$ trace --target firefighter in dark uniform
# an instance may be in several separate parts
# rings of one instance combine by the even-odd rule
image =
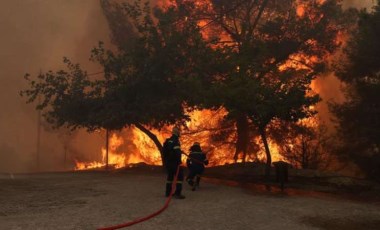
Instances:
[[[166,190],[165,194],[167,198],[170,195],[173,181],[177,171],[178,166],[180,167],[176,184],[176,189],[174,194],[174,198],[180,199],[184,199],[186,197],[181,194],[182,190],[182,185],[184,177],[183,170],[184,169],[180,166],[182,162],[181,157],[182,151],[181,151],[179,139],[180,133],[179,129],[175,126],[172,131],[172,136],[168,139],[166,140],[169,151],[166,155],[165,163],[167,174]],[[164,147],[165,149],[165,145],[164,143]]]
[[[197,186],[198,187],[200,182],[201,176],[202,175],[204,171],[205,165],[208,165],[208,161],[206,157],[206,154],[202,152],[200,145],[200,143],[196,142],[191,147],[189,156],[186,162],[189,170],[189,173],[186,180],[192,188],[194,192]]]

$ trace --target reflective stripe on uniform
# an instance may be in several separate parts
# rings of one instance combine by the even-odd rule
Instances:
[[[176,146],[172,149],[180,149],[180,146]]]
[[[172,181],[166,181],[167,184],[172,184]],[[179,184],[182,184],[182,181],[178,181],[175,183]]]

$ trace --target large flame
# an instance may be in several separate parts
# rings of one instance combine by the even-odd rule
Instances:
[[[187,129],[183,130],[181,140],[181,147],[182,151],[188,154],[190,146],[195,142],[199,142],[210,159],[210,166],[229,164],[234,162],[233,157],[235,151],[234,146],[230,144],[220,145],[213,143],[212,139],[212,135],[214,131],[220,129],[220,125],[227,113],[226,109],[220,109],[216,111],[208,110],[197,110],[189,113],[191,120],[186,123]],[[123,136],[123,132],[112,134],[109,141],[108,162],[109,166],[113,168],[118,168],[125,167],[132,164],[143,162],[153,165],[162,165],[160,153],[152,140],[144,133],[135,127],[131,127]],[[83,170],[95,168],[104,168],[106,165],[106,147],[101,149],[102,160],[99,162],[95,161],[91,162],[84,162],[76,161],[76,170]],[[151,130],[162,143],[170,134],[171,127],[163,127],[161,133],[157,130]],[[276,144],[269,142],[273,160],[283,160],[279,154]],[[258,159],[248,158],[247,161],[261,160],[265,160],[265,152],[261,151],[256,154]],[[231,134],[225,142],[233,144],[235,136]],[[255,140],[261,146],[261,141],[259,138]],[[127,139],[131,140],[132,144],[126,144]]]
[[[122,146],[124,142],[123,138],[119,137],[115,134],[113,134],[109,140],[108,164],[115,168],[119,168],[123,167],[128,163],[126,162],[135,163],[140,162],[138,158],[136,158],[132,155],[128,155],[123,152],[118,152],[118,148]],[[82,162],[76,161],[76,165],[75,169],[77,170],[81,170],[93,168],[101,168],[106,166],[107,157],[107,153],[106,148],[102,148],[101,151],[102,157],[102,161],[100,162],[95,161],[86,163]]]
[[[207,110],[197,110],[189,113],[190,121],[186,122],[187,129],[183,130],[181,140],[182,144],[181,148],[186,154],[193,142],[200,142],[203,150],[207,153],[211,166],[227,164],[234,162],[233,158],[235,151],[236,133],[236,127],[233,128],[235,132],[225,138],[225,142],[231,144],[217,144],[213,139],[213,134],[216,130],[220,130],[227,112],[224,108],[215,111]],[[125,135],[121,132],[117,134],[113,133],[109,141],[108,164],[115,168],[125,167],[131,164],[142,162],[153,165],[161,165],[161,155],[153,141],[144,133],[135,127],[127,128],[128,135]],[[292,54],[288,61],[279,67],[280,72],[288,68],[292,68],[300,70],[306,70],[321,60],[302,54]],[[102,161],[84,162],[76,161],[76,165],[75,169],[80,170],[94,168],[100,168],[106,166],[107,151],[103,147],[100,152],[102,155]],[[299,17],[313,17],[317,20],[324,15],[316,15],[310,14],[308,6],[304,1],[299,1],[296,6],[296,12]],[[254,143],[260,147],[260,150],[251,157],[247,156],[247,161],[264,161],[266,158],[264,147],[260,138],[255,138]],[[158,130],[149,130],[157,136],[158,140],[162,143],[169,135],[172,127],[168,126]],[[286,160],[279,154],[279,148],[273,141],[269,140],[269,146],[273,161]],[[163,8],[175,2],[168,0],[156,0],[158,6]],[[197,1],[199,7],[212,7],[209,1]],[[208,39],[210,35],[207,29],[201,31],[204,39]],[[344,34],[339,34],[336,43],[342,43],[345,39]],[[312,123],[316,120],[305,119],[299,122],[306,123],[310,123],[311,127],[317,125]],[[230,40],[228,35],[222,33],[218,35],[224,41]],[[210,21],[204,20],[199,22],[199,27],[205,27]],[[312,90],[318,92],[318,85],[313,82],[311,86]],[[317,0],[316,4],[322,4],[327,0]],[[311,46],[316,41],[310,40],[308,42]],[[126,144],[127,139],[130,143]],[[238,162],[243,160],[239,158]]]

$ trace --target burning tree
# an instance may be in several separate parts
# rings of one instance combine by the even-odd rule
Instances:
[[[379,4],[374,8],[372,12],[360,11],[358,24],[346,45],[342,56],[336,64],[337,76],[345,83],[346,101],[341,104],[335,103],[331,104],[331,108],[336,117],[336,122],[341,143],[339,147],[340,156],[344,159],[352,160],[369,176],[378,180],[380,175],[380,132],[380,106],[379,102],[380,82],[380,8]]]
[[[219,103],[225,107],[231,115],[241,119],[248,119],[254,124],[260,135],[265,148],[267,163],[266,174],[269,175],[271,160],[271,155],[268,142],[268,127],[275,120],[296,122],[300,119],[312,116],[316,112],[310,107],[319,101],[319,97],[310,90],[310,82],[324,70],[325,58],[335,51],[339,45],[336,39],[342,24],[339,20],[343,13],[338,1],[308,1],[292,0],[288,1],[248,0],[235,1],[217,0],[204,7],[204,17],[207,22],[206,26],[211,27],[208,37],[216,37],[220,43],[215,47],[223,57],[223,68],[214,87],[214,94],[221,99]]]
[[[172,5],[164,10],[156,7],[152,10],[149,3],[142,4],[139,0],[132,3],[108,3],[103,1],[103,6],[109,16],[114,12],[118,12],[127,24],[127,40],[114,40],[117,45],[116,53],[105,49],[102,43],[92,50],[92,60],[104,66],[104,76],[93,79],[77,64],[73,64],[65,58],[69,71],[48,72],[39,76],[39,81],[29,80],[31,89],[23,90],[22,95],[28,96],[28,102],[34,102],[39,95],[43,96],[43,101],[37,105],[37,109],[44,110],[44,115],[50,123],[57,127],[66,126],[73,128],[86,128],[90,131],[101,128],[109,130],[114,130],[133,125],[149,136],[161,152],[162,146],[156,135],[149,128],[159,129],[167,125],[180,124],[188,120],[184,105],[191,95],[187,92],[198,85],[194,79],[204,79],[198,75],[203,75],[202,66],[212,53],[202,37],[198,26],[191,16],[194,11],[194,4],[184,3],[178,6]],[[114,31],[114,38],[118,37]]]
[[[292,165],[298,168],[307,169],[325,169],[329,167],[333,160],[332,156],[334,137],[329,133],[326,125],[324,125],[316,116],[310,119],[301,120],[300,122],[287,124],[283,122],[277,122],[277,124],[271,126],[271,133],[270,138],[278,144],[279,148],[279,153]]]
[[[239,153],[246,154],[252,138],[250,133],[259,133],[265,149],[268,175],[271,163],[271,154],[268,141],[271,126],[276,121],[294,122],[311,116],[317,112],[310,108],[320,99],[310,88],[310,82],[324,70],[325,60],[339,45],[336,38],[342,24],[339,18],[343,13],[337,0],[308,1],[304,0],[270,1],[272,0],[206,1],[174,0],[162,8],[150,7],[149,3],[114,1],[100,1],[112,31],[112,40],[117,47],[113,51],[105,49],[102,43],[92,51],[92,59],[104,66],[104,76],[91,79],[86,72],[66,59],[69,71],[49,72],[40,76],[40,82],[31,81],[29,90],[23,92],[32,102],[40,95],[44,96],[44,102],[38,105],[38,109],[44,109],[48,120],[57,126],[84,127],[93,130],[98,128],[119,129],[128,126],[135,126],[149,136],[160,151],[162,147],[156,135],[152,130],[175,124],[185,124],[188,119],[187,110],[198,108],[209,108],[213,109],[222,107],[228,111],[228,117],[235,120],[237,132],[235,159]]]

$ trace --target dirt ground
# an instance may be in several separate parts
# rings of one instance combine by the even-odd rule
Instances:
[[[0,174],[0,230],[76,229],[94,229],[127,222],[147,215],[159,209],[165,203],[164,190],[165,177],[164,173],[150,172],[139,173],[125,171],[121,172],[75,172],[14,175],[10,174]],[[128,228],[131,229],[169,229],[253,229],[257,230],[282,229],[300,230],[307,229],[347,230],[362,229],[380,229],[380,207],[379,203],[364,202],[320,196],[300,196],[283,193],[264,193],[237,186],[227,186],[210,179],[204,179],[199,190],[192,192],[188,186],[184,186],[185,200],[177,200],[173,199],[168,209],[158,216],[143,223]]]

